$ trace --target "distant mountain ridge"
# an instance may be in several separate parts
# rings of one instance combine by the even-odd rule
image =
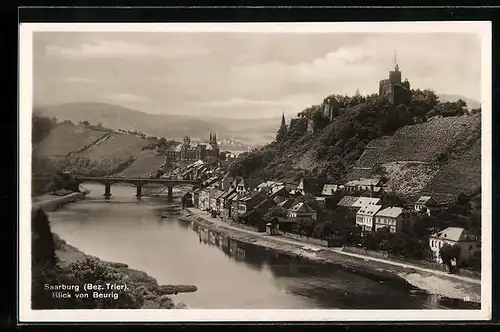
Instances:
[[[149,135],[162,136],[169,138],[180,139],[187,135],[197,140],[208,139],[210,132],[216,132],[219,139],[230,139],[234,141],[239,141],[244,145],[251,145],[264,144],[271,141],[279,125],[279,118],[273,119],[251,119],[245,120],[231,119],[203,118],[190,116],[163,114],[152,114],[116,105],[96,102],[81,102],[77,103],[68,103],[56,105],[36,106],[33,111],[43,116],[54,117],[60,120],[69,120],[76,123],[86,121],[95,124],[101,123],[105,127],[116,129],[136,130]]]
[[[466,102],[469,109],[476,109],[481,107],[481,102],[474,99],[452,94],[439,94],[439,100],[443,102],[455,102],[461,99]]]

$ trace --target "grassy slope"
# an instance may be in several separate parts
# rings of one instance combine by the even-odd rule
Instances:
[[[165,161],[165,156],[156,156],[153,151],[146,150],[136,155],[135,161],[131,165],[118,174],[121,176],[128,176],[135,177],[148,176],[153,173],[160,168]]]
[[[108,133],[106,131],[102,131],[84,128],[84,127],[66,123],[62,123],[57,126],[50,132],[48,136],[41,141],[38,145],[34,147],[34,152],[48,157],[57,156],[65,156],[72,152],[81,150]]]
[[[49,158],[56,166],[79,174],[94,175],[109,175],[126,171],[127,167],[132,167],[130,171],[123,174],[133,176],[148,176],[156,171],[164,160],[164,157],[154,156],[154,151],[141,149],[149,144],[147,140],[130,134],[112,133],[101,131],[91,130],[78,125],[62,124],[56,127],[42,142],[33,148],[40,155]],[[70,155],[62,159],[59,155]],[[74,151],[82,151],[77,153]]]

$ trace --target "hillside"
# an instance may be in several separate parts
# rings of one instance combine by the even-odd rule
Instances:
[[[477,192],[481,184],[481,150],[480,146],[481,126],[481,114],[468,115],[468,112],[456,112],[458,104],[436,103],[432,97],[432,91],[423,91],[429,98],[421,98],[415,101],[415,105],[405,106],[401,105],[393,106],[376,96],[368,96],[361,103],[346,108],[336,115],[331,123],[322,115],[323,105],[313,106],[303,111],[301,117],[294,119],[283,137],[260,149],[243,155],[231,165],[231,173],[290,181],[295,181],[304,176],[318,178],[338,184],[362,177],[374,176],[386,179],[386,189],[406,198],[422,193],[431,193],[446,196]],[[306,129],[308,121],[314,125],[313,133]],[[447,115],[452,107],[456,115]],[[437,116],[430,113],[437,108]]]
[[[174,139],[180,139],[187,135],[196,140],[208,139],[210,131],[216,132],[219,139],[228,139],[239,141],[244,145],[256,145],[266,143],[271,140],[279,124],[279,119],[255,119],[249,120],[223,119],[207,117],[203,118],[197,117],[164,114],[160,115],[146,113],[120,106],[105,103],[87,102],[81,102],[37,107],[37,112],[44,116],[61,120],[69,120],[76,123],[87,121],[94,124],[101,123],[104,127],[139,131],[147,134]]]
[[[34,152],[49,157],[61,157],[66,156],[73,152],[82,150],[99,139],[107,135],[107,131],[96,130],[75,125],[68,123],[61,123],[54,128],[47,137],[46,137],[38,144],[34,148]]]
[[[368,144],[363,154],[346,177],[347,180],[376,175],[381,173],[388,178],[387,187],[403,196],[410,196],[420,192],[456,194],[473,191],[475,187],[480,186],[481,176],[481,158],[480,139],[481,115],[477,115],[442,118],[432,118],[428,122],[404,127],[398,130],[391,137],[384,137],[374,140]]]
[[[143,148],[149,145],[148,141],[132,134],[104,130],[96,130],[80,125],[61,123],[54,128],[41,142],[33,146],[33,152],[35,161],[33,167],[49,167],[53,169],[62,169],[84,175],[111,175],[127,171],[124,175],[137,176],[148,176],[158,170],[166,157],[156,156],[154,150],[144,150]],[[36,174],[41,170],[33,169]]]

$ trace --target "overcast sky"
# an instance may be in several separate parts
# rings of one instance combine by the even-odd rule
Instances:
[[[203,33],[59,32],[34,32],[34,103],[40,105],[87,101],[107,102],[151,113],[202,115],[224,117],[271,117],[281,115],[281,111],[293,115],[310,105],[319,103],[329,94],[352,94],[358,89],[363,94],[378,92],[378,81],[386,78],[394,60],[394,51],[397,50],[397,61],[404,78],[408,78],[413,88],[430,88],[439,93],[454,94],[480,100],[480,41],[477,35],[456,33],[436,34],[294,33]]]

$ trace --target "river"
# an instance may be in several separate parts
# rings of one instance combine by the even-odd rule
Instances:
[[[340,266],[320,264],[286,256],[267,249],[237,242],[172,218],[161,218],[161,210],[166,204],[151,198],[135,199],[135,187],[112,185],[112,199],[106,200],[101,196],[105,189],[100,185],[89,184],[84,186],[91,191],[84,200],[50,213],[52,231],[59,235],[70,244],[89,254],[107,261],[123,262],[135,269],[141,270],[156,278],[160,284],[192,284],[198,286],[198,292],[175,295],[174,300],[184,302],[189,308],[210,309],[416,309],[461,308],[464,303],[429,294],[411,287],[402,282],[381,281],[374,277],[351,272]]]

